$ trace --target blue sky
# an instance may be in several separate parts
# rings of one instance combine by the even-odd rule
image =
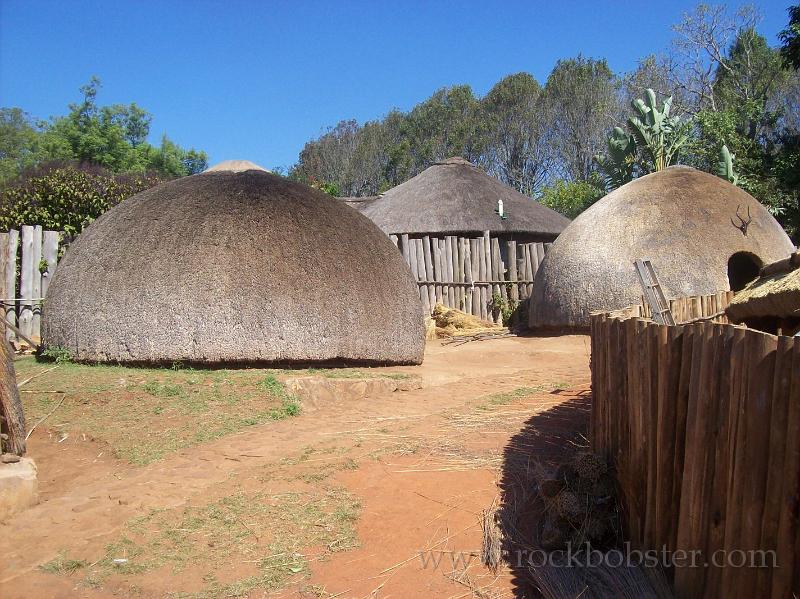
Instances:
[[[0,106],[18,106],[39,118],[65,113],[67,104],[78,100],[78,88],[96,74],[104,83],[97,101],[102,104],[135,102],[155,115],[150,139],[157,143],[163,132],[182,145],[207,150],[212,163],[232,158],[250,159],[266,167],[293,165],[304,143],[341,119],[354,118],[362,121],[380,117],[394,107],[407,110],[442,86],[467,83],[481,96],[503,75],[526,70],[543,83],[557,59],[578,55],[606,58],[615,71],[633,70],[639,57],[666,49],[672,36],[670,26],[696,3],[682,0],[652,4],[629,1],[594,1],[462,2],[344,1],[340,2],[219,0],[61,1],[0,0]],[[792,0],[756,2],[765,17],[761,29],[773,45],[788,19],[786,9]]]

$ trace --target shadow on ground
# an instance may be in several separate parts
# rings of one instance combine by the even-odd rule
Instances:
[[[505,449],[501,477],[501,502],[496,518],[503,533],[504,543],[503,549],[506,560],[512,572],[515,597],[519,599],[533,599],[541,596],[532,585],[530,572],[527,567],[529,551],[539,547],[539,530],[543,514],[543,506],[536,489],[536,474],[540,469],[553,467],[570,459],[575,452],[587,447],[591,396],[588,390],[576,391],[554,391],[553,395],[565,395],[565,401],[528,419],[521,431],[512,437]]]

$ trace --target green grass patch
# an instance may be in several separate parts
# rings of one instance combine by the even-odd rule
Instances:
[[[276,377],[274,370],[254,369],[204,371],[188,368],[149,369],[102,365],[89,366],[62,361],[54,371],[43,372],[52,366],[41,364],[30,356],[14,361],[19,380],[38,374],[23,390],[22,398],[27,418],[33,423],[47,414],[67,395],[44,426],[59,435],[84,434],[109,445],[115,456],[137,465],[144,465],[160,459],[172,452],[237,432],[247,427],[297,416],[301,411],[301,404]]]
[[[68,559],[66,551],[62,551],[52,560],[39,566],[40,570],[51,574],[66,575],[70,575],[87,567],[88,562],[85,560]]]
[[[535,387],[519,387],[511,391],[489,395],[481,398],[483,403],[479,404],[477,409],[487,410],[493,407],[505,405],[522,398],[539,393],[550,392],[567,389],[570,386],[566,383],[559,382],[533,386]]]
[[[361,509],[358,501],[344,489],[333,488],[271,495],[239,491],[203,505],[156,511],[128,522],[123,536],[106,547],[104,556],[89,568],[85,560],[68,560],[64,554],[40,568],[54,574],[69,574],[85,568],[85,584],[99,588],[111,574],[134,575],[165,568],[177,575],[188,566],[204,568],[205,589],[189,593],[180,590],[180,576],[176,577],[175,597],[199,599],[226,596],[244,596],[255,590],[274,591],[308,574],[308,562],[303,550],[313,547],[324,547],[324,555],[358,547],[355,525]],[[256,574],[231,582],[219,583],[231,564],[254,563]],[[81,564],[70,570],[69,563]]]

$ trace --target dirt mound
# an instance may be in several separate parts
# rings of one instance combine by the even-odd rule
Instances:
[[[456,309],[447,308],[441,304],[436,304],[433,310],[432,317],[435,324],[437,337],[442,338],[473,334],[484,331],[495,331],[502,330],[503,327],[488,321],[483,320]]]

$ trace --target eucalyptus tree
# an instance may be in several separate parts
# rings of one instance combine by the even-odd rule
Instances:
[[[563,178],[570,180],[588,181],[596,169],[594,158],[606,146],[607,123],[618,117],[620,106],[617,91],[617,80],[606,61],[579,56],[575,58],[558,61],[545,84],[543,105],[552,137],[552,148],[555,154],[556,169]]]
[[[510,186],[527,195],[536,195],[551,175],[554,157],[550,147],[551,139],[545,112],[541,86],[530,74],[522,72],[505,77],[498,82],[481,101],[481,133],[484,139],[484,153],[481,162],[488,172]]]

